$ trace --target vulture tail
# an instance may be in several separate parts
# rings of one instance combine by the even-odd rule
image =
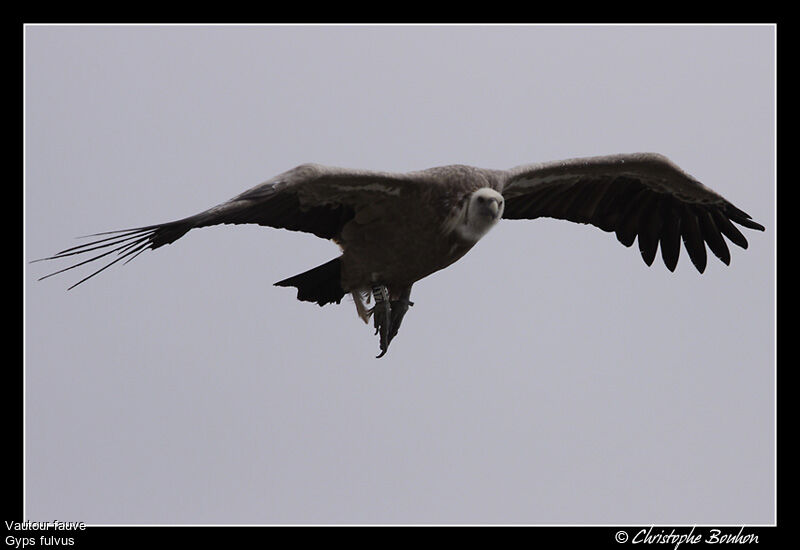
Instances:
[[[291,287],[298,288],[297,299],[301,301],[314,302],[322,306],[332,302],[339,304],[345,293],[341,286],[341,258],[337,258],[305,272],[275,283],[274,286]]]

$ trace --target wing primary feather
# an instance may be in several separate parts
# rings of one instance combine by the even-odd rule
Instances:
[[[135,238],[139,234],[145,232],[146,228],[142,228],[134,231],[127,230],[101,233],[95,234],[99,235],[115,233],[129,232],[111,237],[106,238],[75,246],[61,251],[52,256],[48,257],[31,260],[32,263],[64,257],[112,245],[123,241],[129,238]],[[93,245],[112,240],[116,241],[108,244],[93,247]],[[87,238],[95,235],[88,235],[80,238]]]
[[[98,274],[128,256],[135,253],[141,249],[146,249],[149,243],[145,242],[139,244],[139,246],[132,249],[123,254],[118,258],[110,262],[101,268],[66,289],[70,290]],[[127,249],[136,244],[138,244],[136,242],[132,243],[123,248]]]
[[[137,240],[115,249],[110,250],[98,255],[67,267],[44,276],[38,280],[42,280],[63,272],[67,271],[94,261],[113,253],[116,252],[120,254],[142,242],[141,240]]]
[[[145,250],[157,248],[175,241],[187,232],[193,227],[191,220],[187,219],[132,231],[124,230],[123,234],[99,240],[65,250],[53,256],[42,259],[52,260],[112,247],[108,250],[92,257],[41,277],[39,281],[52,276],[98,260],[113,253],[117,253],[119,257],[80,281],[68,288],[71,289],[123,259],[128,258],[126,264]],[[109,232],[104,234],[115,233]]]
[[[756,230],[762,231],[766,230],[764,226],[750,219],[743,218],[736,216],[731,216],[731,220],[745,227]]]
[[[123,233],[128,234],[139,233],[147,231],[151,231],[161,226],[158,225],[152,225],[148,226],[142,226],[142,227],[108,231],[85,235],[76,238],[85,238],[104,235],[119,234]],[[99,241],[94,242],[101,242],[101,240],[97,240]]]
[[[123,263],[124,266],[134,259],[143,252],[149,249],[148,247],[140,247],[142,248],[131,257],[124,262]]]
[[[651,266],[654,260],[657,250],[659,239],[659,235],[663,226],[663,222],[660,211],[660,202],[655,194],[646,204],[640,217],[640,225],[638,237],[639,250],[646,265]]]
[[[729,266],[731,258],[730,252],[721,233],[714,222],[712,215],[708,210],[702,209],[698,213],[702,235],[712,252],[725,264]]]
[[[731,220],[745,227],[761,231],[765,230],[764,226],[752,220],[751,216],[729,203],[726,206],[725,212]]]
[[[704,242],[700,230],[699,222],[697,217],[689,206],[685,206],[683,210],[681,227],[681,231],[684,243],[691,260],[700,273],[704,272],[707,262],[707,256]]]
[[[143,237],[143,233],[123,235],[100,240],[70,248],[60,252],[50,257],[33,260],[35,262],[54,259],[58,259],[78,254],[80,254],[120,244],[130,240],[137,240]],[[105,244],[97,244],[105,241]]]
[[[681,245],[681,219],[677,211],[674,206],[670,197],[665,197],[662,201],[661,207],[662,213],[662,217],[664,225],[660,237],[660,246],[663,260],[667,268],[674,273],[680,255]]]
[[[730,221],[723,213],[715,209],[711,210],[716,227],[730,240],[735,244],[744,249],[748,249],[748,241],[744,236]]]

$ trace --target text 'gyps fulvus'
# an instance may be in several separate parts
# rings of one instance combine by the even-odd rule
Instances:
[[[751,220],[750,216],[658,154],[644,153],[574,159],[521,166],[505,171],[455,165],[402,174],[335,168],[312,164],[301,165],[204,212],[173,222],[99,234],[111,236],[65,250],[45,260],[60,258],[110,248],[100,254],[42,278],[66,271],[116,252],[117,258],[69,288],[81,283],[119,261],[176,241],[191,229],[219,224],[255,224],[306,232],[334,241],[342,248],[341,256],[310,270],[274,284],[296,287],[298,299],[323,305],[340,301],[346,293],[352,293],[359,316],[366,322],[372,314],[383,357],[409,307],[412,284],[460,259],[501,219],[555,218],[593,225],[615,234],[621,243],[630,247],[638,235],[639,250],[647,265],[652,265],[659,242],[664,263],[672,271],[676,268],[682,239],[692,262],[702,274],[706,265],[706,246],[727,265],[731,257],[723,235],[744,249],[749,243],[733,223],[763,232],[763,226]],[[374,307],[366,308],[373,296]]]

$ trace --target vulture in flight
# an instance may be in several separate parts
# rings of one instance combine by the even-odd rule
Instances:
[[[379,339],[380,357],[386,353],[409,307],[412,284],[462,258],[500,219],[532,219],[546,217],[593,225],[616,236],[627,248],[638,238],[638,248],[646,265],[652,265],[659,245],[664,263],[671,272],[676,268],[682,240],[691,261],[701,274],[707,265],[706,245],[725,265],[731,261],[725,238],[745,249],[748,241],[734,224],[761,231],[765,228],[720,195],[694,179],[661,154],[639,153],[574,159],[525,165],[506,170],[485,169],[455,164],[407,173],[379,172],[303,164],[203,212],[172,222],[98,234],[100,239],[61,251],[43,261],[101,251],[96,255],[49,275],[45,278],[116,253],[113,260],[77,283],[72,288],[121,260],[129,261],[142,252],[172,243],[193,229],[220,224],[254,224],[305,232],[336,242],[342,255],[314,268],[274,284],[297,289],[297,299],[318,304],[340,303],[345,294],[352,294],[359,317],[367,322],[371,315]]]

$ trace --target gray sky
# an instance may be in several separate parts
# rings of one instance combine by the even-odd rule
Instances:
[[[661,152],[767,227],[766,233],[747,232],[750,249],[733,248],[730,268],[711,256],[705,275],[696,273],[684,249],[675,274],[657,257],[653,267],[598,229],[557,220],[505,221],[492,230],[464,259],[414,285],[412,308],[385,358],[377,361],[378,339],[356,316],[352,302],[318,308],[271,284],[338,256],[336,246],[312,235],[252,226],[223,226],[193,231],[174,244],[113,268],[68,293],[66,288],[90,272],[77,270],[37,283],[37,278],[69,263],[26,265],[26,519],[82,521],[95,524],[454,523],[588,524],[605,523],[765,524],[774,522],[775,28],[767,26],[571,27],[504,26],[398,27],[121,27],[27,27],[26,32],[26,254],[29,261],[79,243],[74,236],[168,221],[199,212],[302,162],[400,172],[456,162],[492,168],[581,156],[640,151]]]

